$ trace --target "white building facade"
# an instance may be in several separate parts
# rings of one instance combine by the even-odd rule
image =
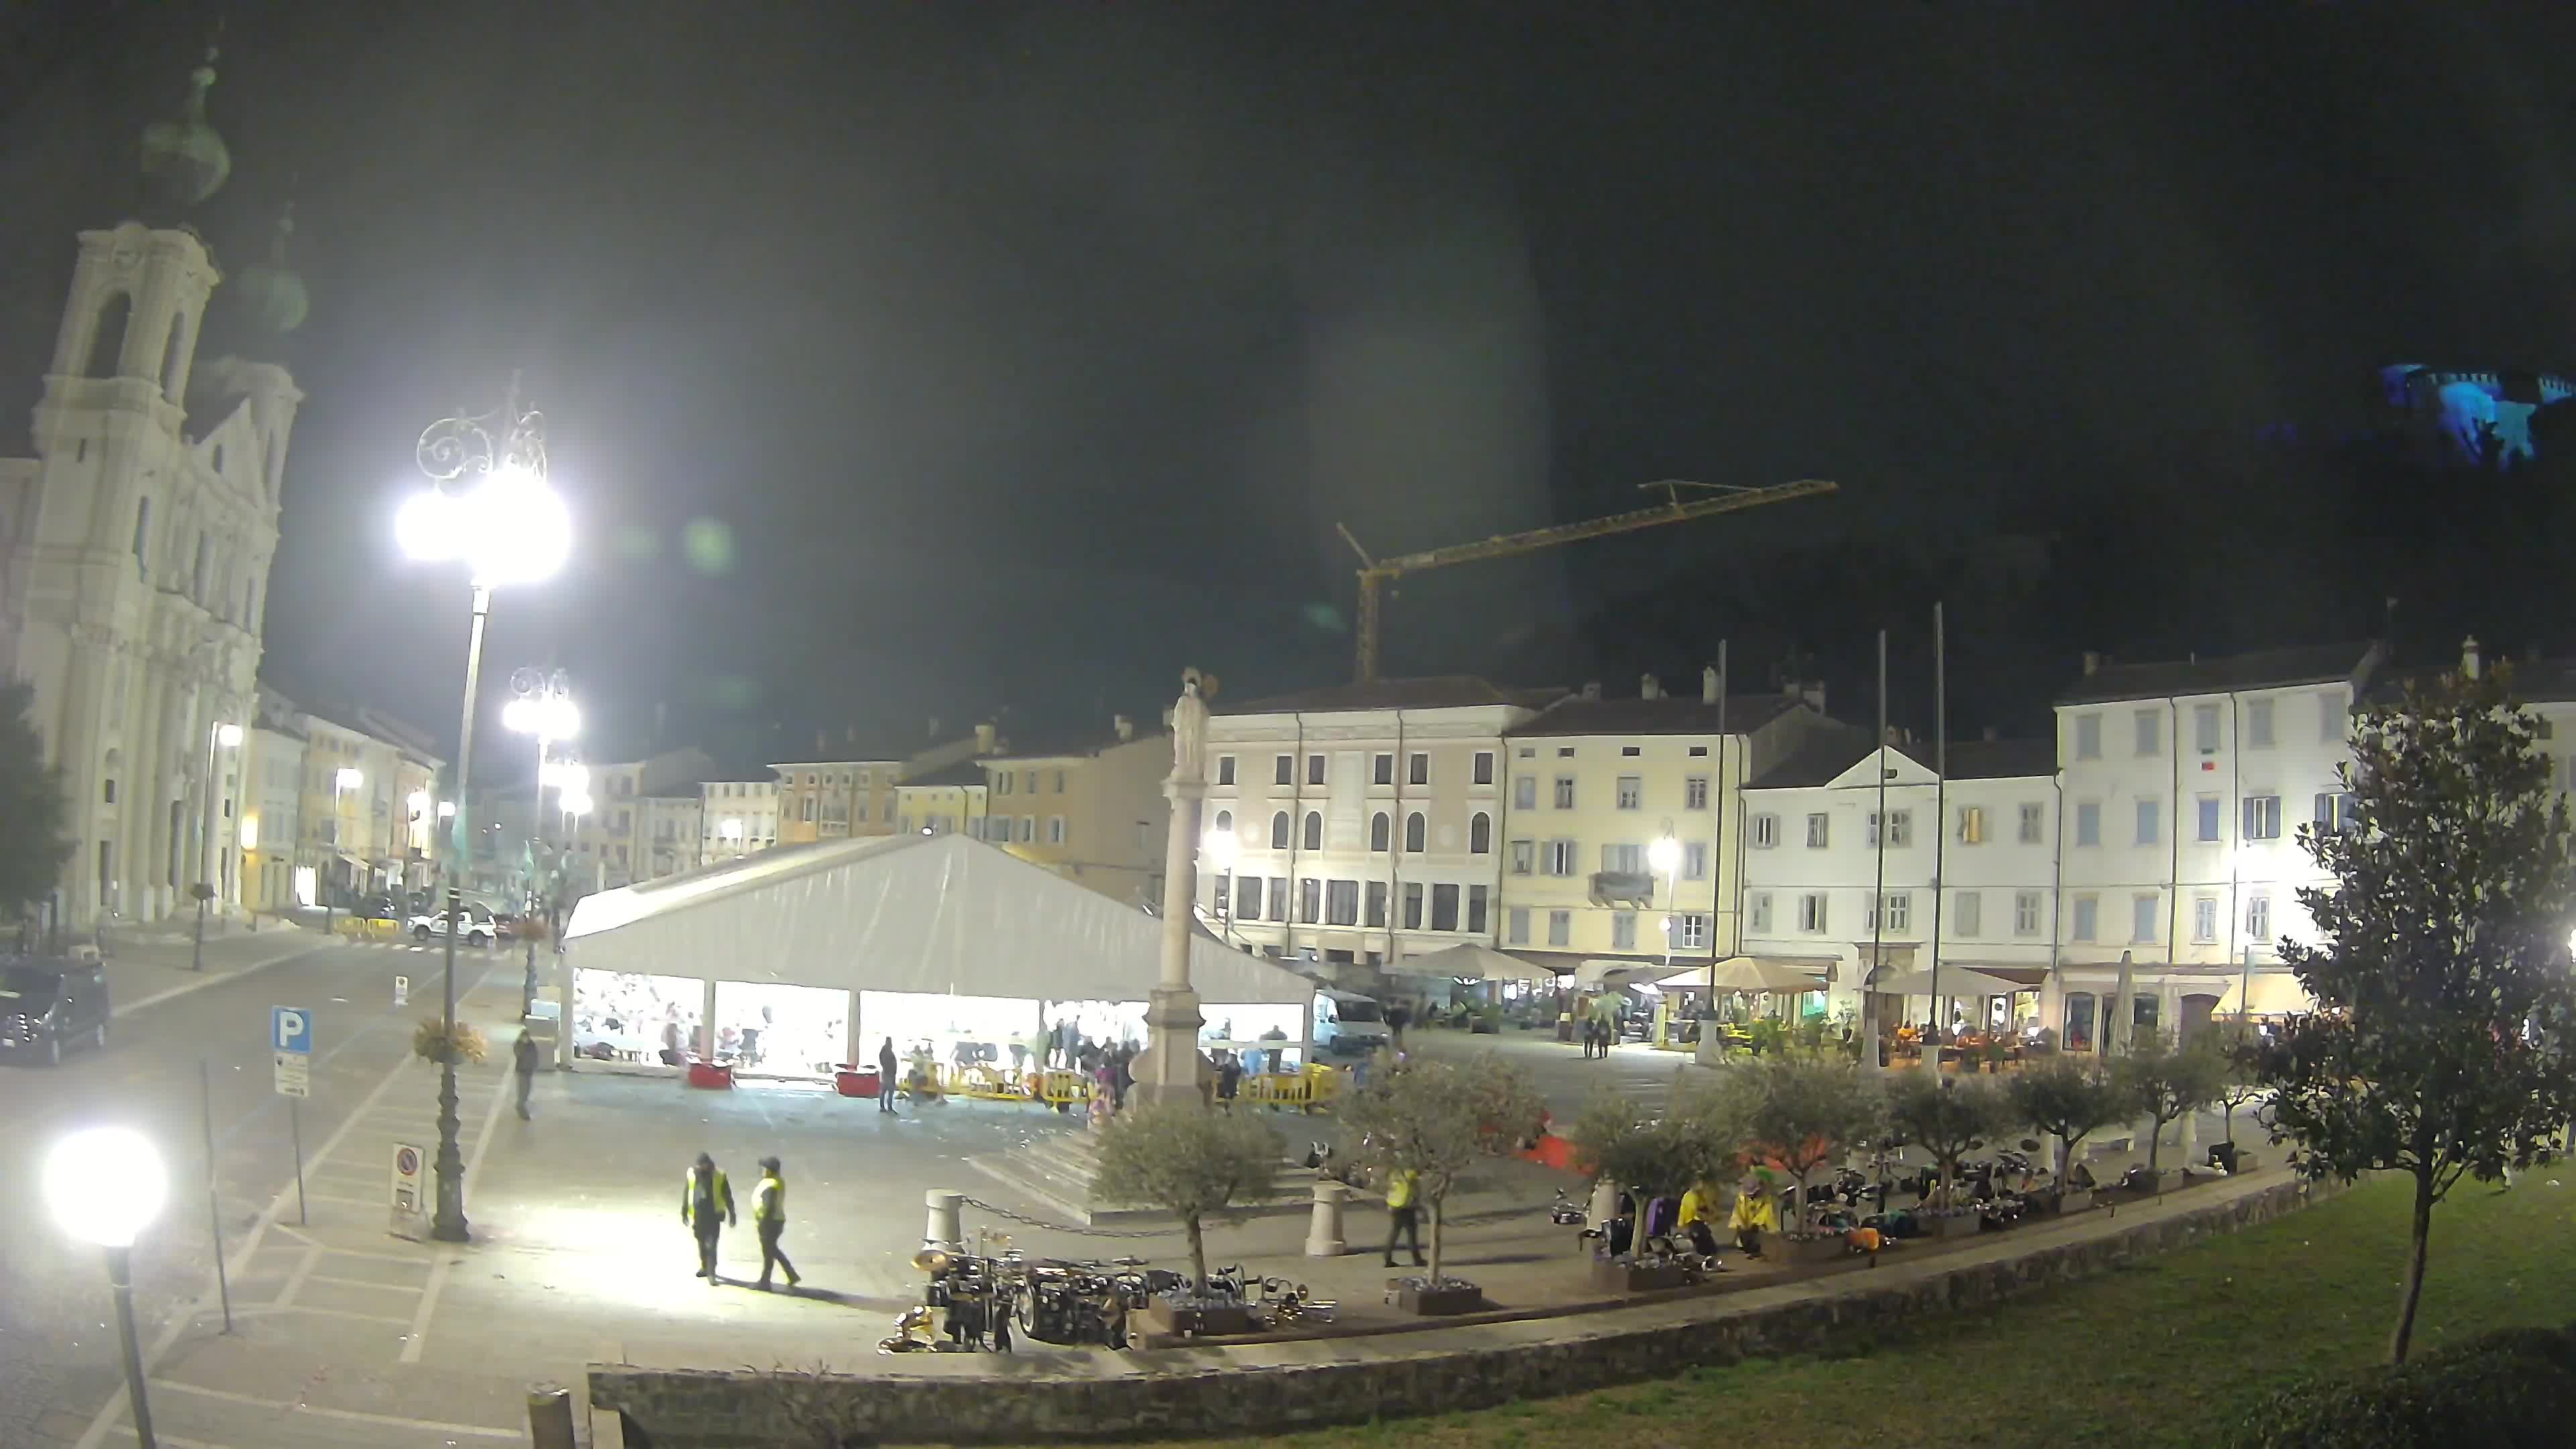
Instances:
[[[779,784],[775,772],[765,772],[758,778],[733,778],[703,781],[700,785],[701,817],[700,859],[707,861],[735,858],[774,847],[778,840]]]

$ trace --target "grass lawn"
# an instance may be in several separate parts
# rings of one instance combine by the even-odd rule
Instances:
[[[1640,1446],[1698,1442],[1965,1446],[2198,1446],[2270,1384],[2300,1371],[2374,1362],[2385,1355],[2404,1258],[2409,1185],[2388,1179],[2363,1185],[2321,1206],[2085,1282],[2016,1299],[1986,1317],[1946,1317],[1831,1357],[1757,1360],[1656,1382],[1463,1414],[1212,1445],[1403,1445],[1407,1449],[1517,1449],[1521,1446]],[[2508,1192],[2465,1181],[2438,1211],[2415,1345],[2418,1352],[2496,1327],[2576,1322],[2576,1163],[2534,1171]]]

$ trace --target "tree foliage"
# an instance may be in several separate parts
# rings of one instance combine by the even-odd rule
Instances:
[[[1443,1277],[1443,1204],[1463,1173],[1480,1159],[1509,1152],[1535,1136],[1545,1111],[1544,1100],[1524,1072],[1489,1051],[1464,1062],[1419,1059],[1380,1071],[1336,1109],[1358,1145],[1356,1156],[1383,1174],[1409,1170],[1416,1174],[1418,1199],[1430,1212],[1429,1276],[1436,1283]]]
[[[1799,1203],[1808,1202],[1811,1174],[1874,1135],[1882,1118],[1882,1098],[1854,1065],[1808,1057],[1771,1056],[1725,1069],[1718,1089],[1736,1101],[1731,1118],[1740,1122],[1756,1153],[1779,1161],[1799,1182]]]
[[[0,823],[0,909],[15,914],[49,898],[75,845],[67,830],[68,810],[60,768],[45,764],[43,741],[28,715],[33,701],[32,687],[23,683],[0,684]]]
[[[2334,886],[2298,892],[2314,924],[2314,941],[2286,940],[2281,954],[2320,1010],[2293,1019],[2280,1038],[2252,1049],[2251,1064],[2273,1093],[2269,1119],[2276,1139],[2293,1138],[2309,1151],[2309,1171],[2349,1181],[2365,1171],[2403,1172],[2415,1181],[2412,1251],[2389,1357],[2404,1362],[2424,1273],[2433,1210],[2464,1174],[2490,1180],[2550,1149],[2576,1105],[2564,1041],[2576,1018],[2567,936],[2576,916],[2568,808],[2554,793],[2534,718],[2512,702],[2509,668],[2474,676],[2448,675],[2360,718],[2343,778],[2357,805],[2346,828],[2302,829],[2301,842]]]
[[[2019,1120],[2003,1089],[1987,1078],[1963,1077],[1954,1082],[1931,1070],[1906,1072],[1893,1081],[1888,1091],[1887,1111],[1890,1122],[1907,1141],[1920,1146],[1934,1157],[1940,1178],[1940,1205],[1950,1206],[1960,1160],[1986,1140],[2000,1136]]]
[[[2158,1038],[2135,1045],[2130,1053],[2113,1064],[2111,1082],[2128,1097],[2135,1112],[2153,1119],[2147,1165],[2151,1171],[2157,1167],[2163,1129],[2183,1116],[2218,1101],[2228,1085],[2228,1063],[2218,1051],[2196,1042],[2186,1048]]]
[[[1703,1079],[1679,1078],[1663,1117],[1647,1119],[1633,1102],[1615,1093],[1599,1093],[1586,1100],[1573,1125],[1572,1140],[1586,1170],[1622,1189],[1636,1188],[1647,1196],[1675,1196],[1701,1181],[1712,1181],[1735,1170],[1749,1139],[1739,1097]]]
[[[1169,1210],[1186,1230],[1196,1290],[1204,1296],[1208,1277],[1204,1238],[1204,1221],[1230,1217],[1233,1209],[1274,1196],[1283,1153],[1280,1136],[1256,1115],[1210,1113],[1199,1102],[1139,1104],[1113,1118],[1101,1137],[1095,1190],[1107,1200],[1155,1204]]]
[[[2058,1057],[2013,1076],[2007,1087],[2008,1100],[2018,1120],[2059,1139],[2054,1173],[2061,1190],[2065,1184],[2074,1148],[2095,1130],[2129,1119],[2132,1109],[2128,1096],[2095,1069],[2068,1057]]]

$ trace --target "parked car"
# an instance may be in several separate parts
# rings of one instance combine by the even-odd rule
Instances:
[[[111,1011],[104,968],[95,961],[70,961],[48,958],[15,958],[0,964],[0,1053],[12,1055],[41,1054],[49,1065],[59,1063],[66,1044],[84,1040],[104,1048]]]
[[[1390,1032],[1379,1001],[1356,993],[1330,989],[1317,992],[1313,1006],[1313,1036],[1319,1052],[1361,1055],[1371,1054],[1387,1044]]]
[[[491,946],[497,938],[497,927],[491,915],[470,909],[459,912],[443,912],[415,915],[409,921],[408,928],[416,940],[425,943],[447,934],[451,917],[461,917],[458,937],[472,946]]]

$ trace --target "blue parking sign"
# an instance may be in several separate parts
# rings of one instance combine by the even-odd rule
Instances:
[[[312,1031],[309,1013],[300,1008],[280,1006],[272,1008],[272,1051],[309,1055],[312,1048]]]

